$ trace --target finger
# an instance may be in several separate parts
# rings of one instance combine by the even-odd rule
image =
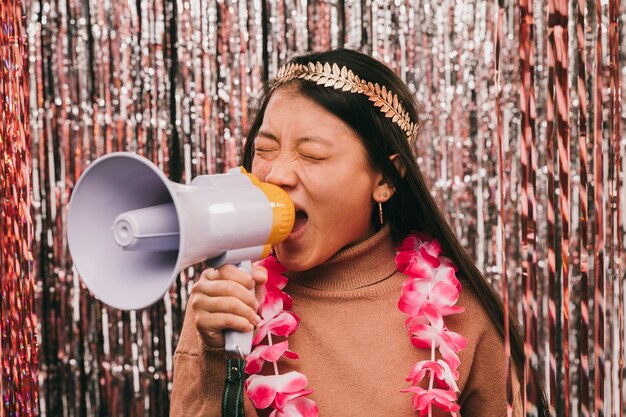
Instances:
[[[260,307],[266,295],[266,292],[264,286],[268,280],[268,273],[267,269],[263,266],[259,265],[253,265],[252,274],[254,280],[256,285],[255,290],[255,296]]]
[[[204,311],[216,314],[219,313],[223,313],[235,315],[245,318],[254,326],[258,325],[261,320],[254,309],[237,298],[231,297],[197,297],[193,304],[194,311]]]
[[[196,297],[200,299],[204,298],[223,297],[232,297],[240,300],[251,308],[256,310],[258,307],[258,303],[254,295],[250,291],[250,290],[238,283],[230,280],[219,280],[215,281],[203,280],[198,280],[192,287],[192,294],[205,297]]]
[[[267,282],[268,278],[268,273],[267,269],[263,266],[259,265],[254,265],[253,263],[252,270],[252,274],[251,274],[257,288],[262,285],[263,285]]]
[[[217,325],[213,320],[216,316],[212,313],[204,312],[200,312],[194,316],[194,324],[203,340],[206,345],[215,348],[223,348],[225,345],[225,339],[222,327]]]
[[[207,332],[222,332],[225,330],[234,330],[239,332],[246,333],[254,330],[254,326],[245,318],[237,315],[225,313],[212,313],[210,320],[202,320],[202,318],[197,319],[197,326],[201,329]]]
[[[224,346],[223,330],[232,330],[244,333],[246,333],[254,330],[254,326],[244,317],[226,313],[205,313],[195,316],[195,322],[196,326],[200,332],[213,341],[212,345]]]
[[[210,268],[202,272],[201,278],[212,281],[228,279],[237,282],[248,289],[252,289],[254,286],[254,282],[250,273],[233,265],[227,264],[217,269]]]

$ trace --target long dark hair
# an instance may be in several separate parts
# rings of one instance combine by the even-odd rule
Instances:
[[[503,338],[504,331],[502,299],[481,273],[460,243],[435,202],[414,157],[404,131],[389,119],[362,94],[341,93],[336,90],[297,79],[288,84],[347,123],[358,135],[367,151],[368,158],[372,167],[383,174],[396,190],[391,199],[383,205],[385,223],[389,224],[393,240],[398,243],[411,232],[426,231],[439,241],[446,256],[454,262],[458,269],[458,276],[464,284],[472,287],[491,320]],[[396,94],[413,121],[419,121],[418,107],[415,98],[408,88],[391,69],[373,58],[358,52],[346,49],[338,49],[330,51],[310,54],[293,58],[290,62],[304,64],[311,62],[332,63],[349,68],[362,79],[384,86]],[[244,149],[244,166],[250,171],[254,154],[254,140],[262,123],[266,108],[273,91],[266,85],[257,107]],[[519,377],[523,382],[524,355],[521,327],[511,315],[510,326],[511,354]],[[549,414],[543,390],[539,389],[539,408],[541,416]],[[406,170],[404,175],[400,174],[389,157],[397,154]],[[378,208],[372,214],[373,224],[377,224]],[[533,378],[536,386],[541,387],[537,374],[528,377]]]

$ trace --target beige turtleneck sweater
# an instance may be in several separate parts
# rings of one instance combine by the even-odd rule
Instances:
[[[298,329],[289,339],[289,349],[301,355],[299,360],[281,359],[278,364],[281,373],[295,370],[306,375],[309,383],[307,388],[314,391],[309,397],[318,404],[320,416],[362,417],[367,416],[417,416],[411,405],[412,394],[399,392],[410,385],[404,380],[416,362],[430,357],[430,351],[413,347],[404,326],[405,316],[397,307],[402,284],[406,277],[396,270],[395,251],[388,229],[384,228],[370,239],[340,251],[322,265],[303,273],[288,273],[290,280],[285,290],[294,300],[293,310],[301,319]],[[468,339],[468,345],[460,354],[459,400],[461,417],[497,417],[506,415],[506,404],[503,342],[471,288],[464,286],[457,304],[466,308],[464,313],[446,317],[445,322],[449,329],[459,333]],[[192,309],[188,309],[174,359],[174,379],[170,416],[221,416],[221,400],[226,370],[226,355],[223,350],[206,348],[194,324]],[[522,416],[520,385],[514,376],[514,416]],[[255,410],[249,399],[245,398],[246,416],[264,416],[267,412]],[[450,415],[434,407],[434,416]],[[264,372],[273,372],[272,365],[265,363]]]

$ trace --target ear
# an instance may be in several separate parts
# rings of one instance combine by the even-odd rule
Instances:
[[[373,198],[376,202],[383,203],[389,200],[394,193],[395,189],[389,180],[382,175],[382,173],[379,173],[376,185],[373,191]],[[399,157],[399,154],[394,154],[390,156],[390,159],[399,173],[401,177],[404,177],[406,170]]]
[[[401,178],[404,178],[406,172],[406,168],[402,162],[400,157],[398,153],[394,154],[389,157],[396,169],[399,173]]]

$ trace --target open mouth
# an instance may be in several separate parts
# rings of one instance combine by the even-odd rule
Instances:
[[[308,217],[307,213],[303,210],[299,209],[296,209],[295,214],[295,219],[293,228],[291,233],[294,234],[300,231],[305,225],[308,221]]]

